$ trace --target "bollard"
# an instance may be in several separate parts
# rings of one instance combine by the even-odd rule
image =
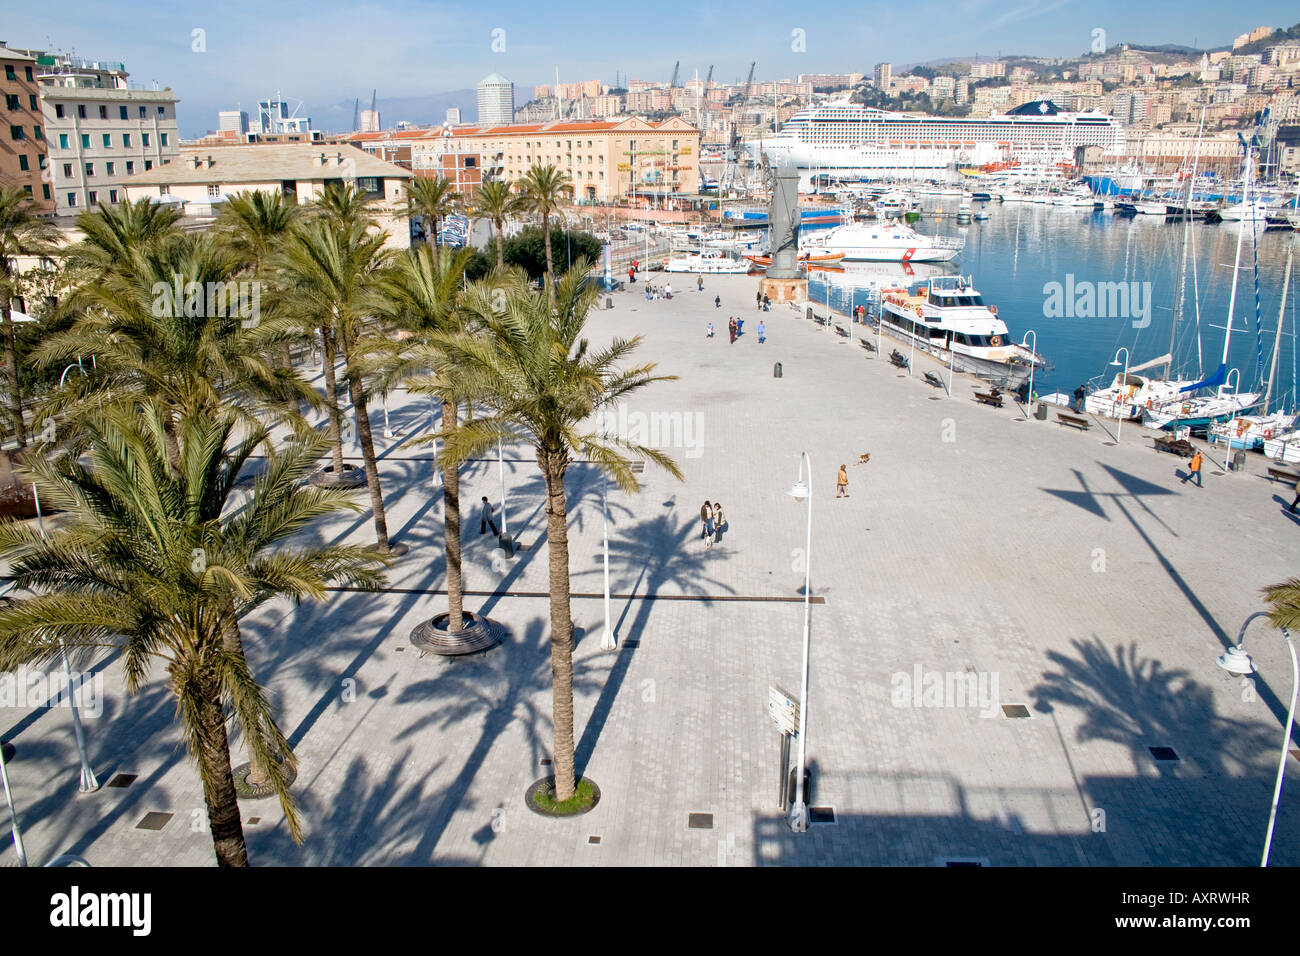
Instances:
[[[810,321],[814,321],[814,313],[812,307],[806,307],[806,318]]]
[[[783,378],[783,370],[781,361],[774,364],[773,375],[774,378]]]
[[[512,536],[507,534],[502,534],[499,538],[500,546],[507,558],[512,558],[514,555],[514,545]]]
[[[607,296],[605,302],[605,306],[606,310],[612,310],[614,306],[612,296]]]
[[[1246,462],[1246,452],[1243,450],[1234,451],[1232,458],[1232,471],[1240,471],[1245,468]]]

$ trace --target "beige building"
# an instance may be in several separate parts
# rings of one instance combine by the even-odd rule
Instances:
[[[577,201],[606,202],[632,194],[662,196],[698,194],[700,131],[676,116],[655,124],[632,117],[613,121],[573,121],[456,128],[449,137],[435,130],[412,142],[412,166],[415,171],[444,168],[443,154],[479,156],[483,179],[512,181],[521,178],[534,164],[553,165],[571,176]]]
[[[214,215],[219,205],[229,197],[243,191],[281,192],[302,204],[319,198],[328,184],[354,184],[375,199],[380,226],[389,233],[389,245],[402,248],[409,246],[410,234],[406,220],[398,216],[397,207],[405,198],[411,172],[348,145],[326,146],[306,143],[302,144],[228,146],[204,150],[185,149],[173,162],[128,176],[123,183],[129,202],[142,198],[181,205],[184,216],[201,218]]]

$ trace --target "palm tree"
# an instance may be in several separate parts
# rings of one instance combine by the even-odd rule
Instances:
[[[1300,630],[1300,578],[1292,578],[1285,582],[1267,587],[1262,590],[1266,600],[1271,606],[1270,619],[1275,627]]]
[[[523,441],[533,448],[545,481],[549,570],[556,800],[565,801],[574,795],[573,669],[565,472],[577,455],[596,465],[628,492],[640,490],[625,451],[643,457],[681,479],[680,469],[665,453],[595,431],[587,424],[593,416],[652,383],[676,378],[654,374],[654,364],[621,367],[639,346],[642,338],[617,339],[605,349],[592,350],[582,333],[597,290],[581,287],[590,264],[580,260],[548,295],[531,292],[516,281],[507,288],[476,284],[464,296],[464,310],[487,330],[484,336],[463,336],[444,344],[464,390],[490,411],[441,434],[449,460],[461,461],[490,449],[499,441]]]
[[[460,207],[459,197],[452,183],[443,176],[415,178],[410,182],[402,212],[407,217],[421,217],[425,227],[428,241],[433,250],[433,266],[437,268],[439,255],[438,238],[442,220]]]
[[[464,397],[453,367],[439,342],[471,333],[468,315],[458,307],[466,269],[473,252],[464,249],[439,262],[428,245],[409,250],[386,271],[380,283],[377,310],[392,328],[409,334],[403,340],[389,334],[389,328],[362,343],[358,349],[376,357],[384,383],[407,382],[410,393],[434,395],[441,403],[443,432],[454,432],[458,426],[458,408]],[[444,528],[450,632],[461,631],[464,623],[460,509],[458,464],[443,454]]]
[[[0,317],[3,321],[5,377],[9,402],[8,412],[20,446],[27,444],[22,391],[18,368],[17,343],[11,315],[11,301],[18,293],[17,256],[47,257],[52,255],[59,242],[59,231],[40,215],[21,187],[0,186]]]
[[[510,183],[502,181],[490,181],[482,184],[474,197],[474,202],[483,215],[491,219],[493,223],[497,250],[498,269],[504,268],[504,230],[507,220],[522,208],[522,197],[513,194]]]
[[[168,459],[167,410],[152,405],[133,415],[116,408],[93,424],[87,457],[37,461],[30,471],[45,498],[66,511],[69,521],[47,537],[14,522],[0,526],[0,551],[10,562],[17,586],[35,595],[0,609],[0,668],[30,663],[52,667],[63,644],[74,649],[109,648],[122,653],[128,693],[143,687],[154,660],[164,665],[182,733],[200,773],[216,859],[220,866],[247,866],[248,860],[231,766],[227,721],[233,719],[244,732],[250,751],[266,766],[294,839],[301,841],[301,822],[286,783],[295,761],[262,688],[252,678],[240,647],[233,651],[226,634],[239,620],[270,600],[281,597],[322,599],[332,583],[372,588],[382,585],[382,556],[358,548],[289,544],[287,539],[317,519],[349,506],[344,492],[301,485],[322,450],[320,437],[275,451],[252,485],[252,497],[243,508],[231,507],[231,493],[252,452],[267,441],[262,429],[235,440],[235,416],[202,414],[185,419],[180,428],[181,467],[174,470]]]
[[[573,189],[569,176],[549,164],[544,166],[535,164],[528,171],[520,182],[522,200],[526,208],[542,217],[548,288],[554,288],[554,276],[550,227],[550,218],[560,209],[562,201]]]
[[[181,213],[176,205],[164,205],[142,197],[135,202],[101,206],[95,211],[81,214],[76,221],[83,238],[69,250],[68,263],[72,268],[87,271],[94,277],[129,263],[132,253],[145,247],[169,242],[182,234],[179,225]]]
[[[342,420],[334,369],[336,350],[343,357],[345,377],[356,418],[356,437],[361,447],[379,549],[389,551],[387,526],[368,409],[368,392],[362,376],[363,363],[353,349],[364,333],[373,301],[375,284],[387,258],[383,248],[387,238],[386,232],[369,233],[364,220],[349,224],[318,216],[292,229],[276,262],[282,280],[285,305],[305,326],[319,328],[323,338],[326,402],[329,414],[335,476],[342,475]]]

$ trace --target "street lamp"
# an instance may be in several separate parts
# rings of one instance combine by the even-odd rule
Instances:
[[[1037,351],[1036,353],[1037,338],[1035,330],[1030,329],[1026,331],[1022,339],[1021,347],[1027,347],[1027,340],[1032,334],[1034,344],[1030,351],[1030,367],[1029,388],[1026,401],[1026,418],[1030,418],[1029,411],[1029,406],[1033,399],[1033,382]]]
[[[1288,713],[1266,836],[1260,867],[1267,867],[1285,770],[1297,698],[1297,691],[1300,686],[1300,670],[1294,645],[1286,628],[1281,626],[1280,630],[1290,652],[1293,668],[1293,688]],[[1245,633],[1251,622],[1258,618],[1269,616],[1267,612],[1255,612],[1247,617],[1239,632],[1237,644],[1215,660],[1219,667],[1233,674],[1244,676],[1256,672],[1250,656],[1245,650],[1243,642]]]
[[[798,502],[807,502],[807,522],[805,556],[804,613],[799,721],[798,730],[798,763],[795,800],[789,813],[788,822],[791,829],[796,832],[805,832],[808,827],[808,811],[805,801],[804,783],[806,763],[806,743],[807,729],[810,643],[811,545],[812,515],[811,464],[808,452],[802,452],[798,477],[787,493]],[[805,463],[807,467],[807,479],[805,480]]]
[[[616,637],[612,621],[609,558],[608,519],[607,498],[608,474],[602,469],[600,474],[602,486],[603,551],[604,597],[604,618],[605,622],[600,644],[602,650],[613,650],[616,646]],[[601,425],[602,438],[607,432],[607,409],[602,408]]]
[[[1129,351],[1127,347],[1122,347],[1116,351],[1115,359],[1109,364],[1112,366],[1120,366],[1119,357],[1120,352],[1124,352],[1125,358],[1122,364],[1124,369],[1123,378],[1123,384],[1127,387],[1127,381],[1129,358]],[[1117,422],[1116,445],[1120,440],[1120,436],[1122,429],[1123,413],[1117,414]]]
[[[6,763],[3,753],[3,745],[0,745],[0,782],[2,782],[6,800],[11,819],[11,830],[13,842],[20,866],[26,867],[28,863],[17,819],[6,769]]]

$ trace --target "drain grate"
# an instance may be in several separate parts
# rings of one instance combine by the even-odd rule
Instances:
[[[1022,704],[1006,704],[1001,706],[1004,714],[1007,718],[1018,719],[1030,718],[1030,713],[1027,707]]]
[[[1153,757],[1157,761],[1179,761],[1180,759],[1176,752],[1173,748],[1165,746],[1152,746],[1148,748]]]
[[[138,775],[132,774],[118,773],[105,785],[109,788],[127,788],[138,779]]]
[[[152,811],[145,814],[145,815],[136,826],[137,829],[156,831],[162,830],[172,818],[173,814],[169,812],[162,812]]]
[[[541,766],[548,766],[552,765],[552,758],[542,758],[540,762]]]
[[[589,835],[587,842],[588,845],[599,845],[601,842],[601,837],[598,835]]]
[[[639,647],[641,642],[639,638],[628,638],[623,643],[623,647]]]
[[[814,806],[809,808],[809,822],[812,824],[819,824],[832,825],[837,823],[837,820],[834,808],[827,806]]]
[[[261,817],[252,817],[247,821],[250,826],[259,824],[261,821]]]
[[[713,813],[694,812],[689,814],[688,819],[688,829],[704,829],[709,830],[713,829]]]

